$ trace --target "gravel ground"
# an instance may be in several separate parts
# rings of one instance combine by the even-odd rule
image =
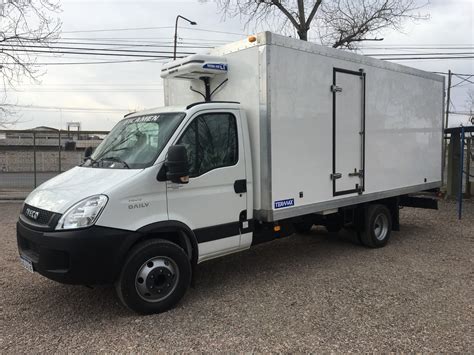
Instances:
[[[125,351],[132,352],[208,351],[365,352],[415,351],[473,353],[473,285],[474,203],[465,203],[464,219],[459,222],[456,217],[456,205],[452,202],[441,202],[439,211],[405,209],[401,211],[402,231],[394,233],[387,248],[372,250],[357,246],[349,232],[333,237],[320,229],[262,245],[248,251],[202,264],[196,288],[190,291],[176,309],[160,315],[138,316],[124,309],[119,303],[112,288],[89,289],[84,287],[58,284],[23,269],[18,260],[15,236],[15,221],[20,208],[20,204],[0,204],[0,353]]]

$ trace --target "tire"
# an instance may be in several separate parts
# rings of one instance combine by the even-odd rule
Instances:
[[[360,238],[363,245],[372,248],[377,248],[384,247],[388,242],[391,234],[392,226],[392,217],[390,211],[386,206],[378,204],[369,205],[366,211],[364,230],[360,234]]]
[[[307,233],[311,231],[313,224],[312,222],[306,221],[301,221],[303,222],[298,222],[293,224],[294,228],[297,233]]]
[[[154,239],[140,243],[131,250],[124,264],[116,286],[116,291],[119,298],[126,307],[138,313],[145,314],[162,313],[174,307],[184,295],[190,285],[192,270],[189,258],[182,248],[175,244],[161,239]]]

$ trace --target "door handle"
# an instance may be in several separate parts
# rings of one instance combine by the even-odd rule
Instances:
[[[349,173],[348,176],[351,177],[361,177],[362,179],[363,175],[363,170],[356,171],[358,170],[356,169],[355,168],[353,173]]]
[[[338,179],[342,178],[342,174],[340,173],[332,173],[334,174],[330,174],[330,176],[331,180],[336,181],[334,180]]]
[[[247,192],[246,179],[239,179],[241,180],[236,180],[234,183],[234,189],[235,193],[242,193]]]

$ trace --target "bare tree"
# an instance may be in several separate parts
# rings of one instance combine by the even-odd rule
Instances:
[[[278,31],[286,32],[289,28],[294,30],[301,40],[307,40],[310,29],[315,28],[321,43],[335,47],[333,48],[343,47],[350,48],[363,41],[382,40],[377,37],[381,30],[388,28],[399,30],[404,21],[422,19],[427,18],[415,12],[425,5],[417,5],[418,0],[214,0],[221,9],[224,14],[233,16],[240,15],[247,18],[247,25],[252,22],[256,24],[264,22],[273,26]]]
[[[474,90],[472,87],[467,90],[466,107],[468,111],[472,114],[474,113]]]
[[[466,107],[469,112],[469,118],[470,122],[474,125],[474,90],[473,88],[469,88],[467,92],[466,105]]]
[[[59,11],[59,5],[58,0],[0,0],[0,72],[2,83],[0,98],[0,127],[15,122],[11,117],[13,113],[12,106],[6,104],[6,96],[7,88],[16,86],[24,77],[36,81],[42,73],[36,61],[38,49],[48,50],[48,46],[58,38],[61,25],[60,20],[51,16]]]

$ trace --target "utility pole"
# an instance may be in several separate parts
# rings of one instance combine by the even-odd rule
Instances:
[[[449,118],[450,95],[451,85],[451,80],[452,74],[450,69],[448,72],[448,82],[446,98],[445,120],[445,123],[442,134],[442,143],[443,147],[442,149],[443,153],[442,160],[442,174],[441,178],[442,182],[442,186],[444,186],[444,173],[446,169],[446,160],[447,142],[445,138],[445,135],[444,130],[448,128]]]
[[[446,114],[445,123],[445,128],[448,128],[449,120],[449,113],[450,101],[450,97],[451,83],[452,73],[450,69],[448,72],[448,81],[447,94],[446,109],[445,116]]]

